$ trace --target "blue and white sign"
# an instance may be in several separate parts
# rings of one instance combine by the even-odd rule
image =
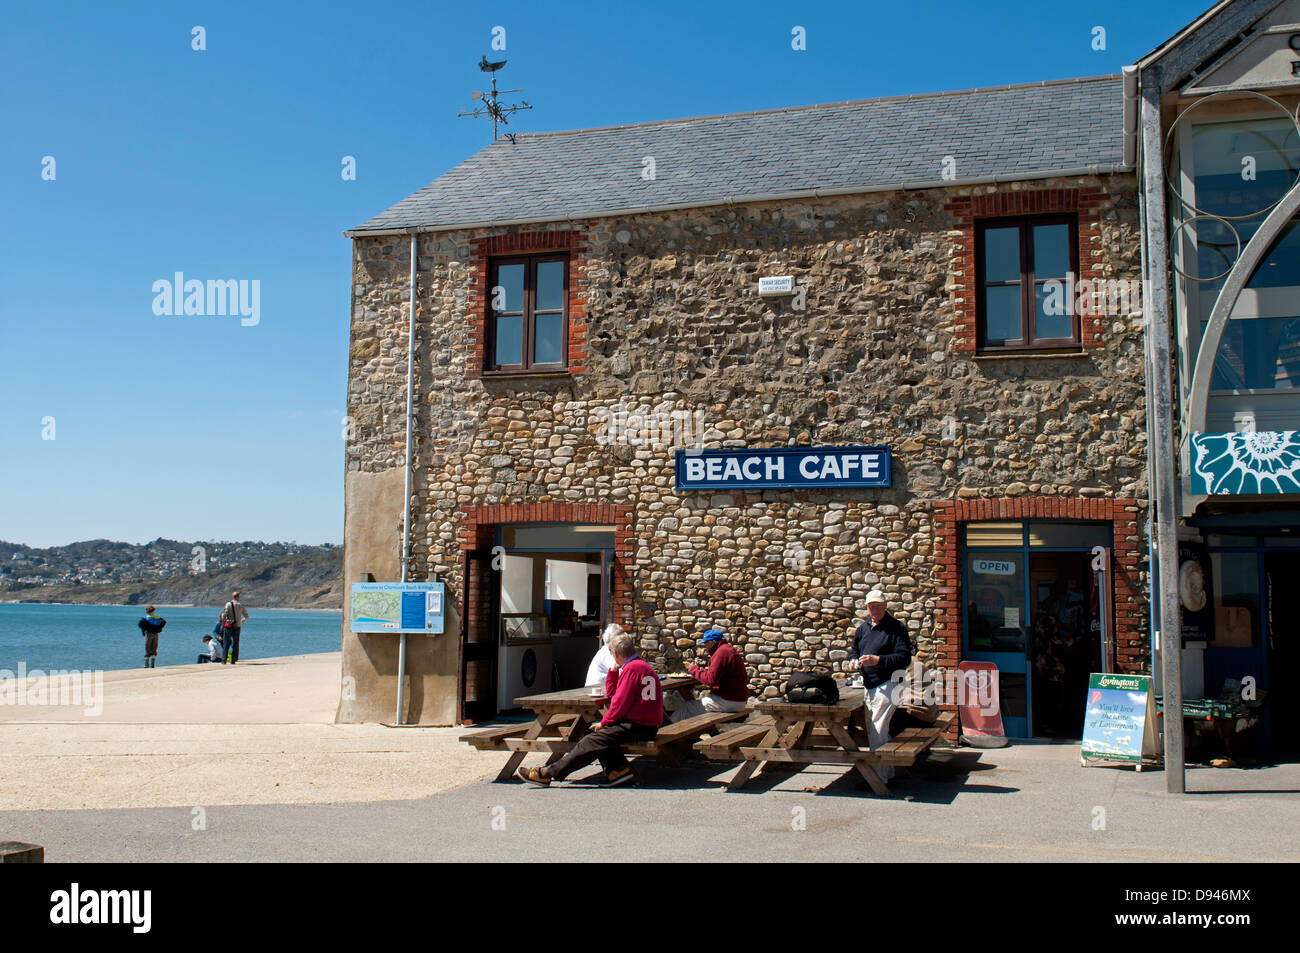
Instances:
[[[888,446],[853,447],[801,447],[733,450],[677,450],[675,458],[676,488],[680,490],[798,488],[808,489],[866,487],[877,488],[891,486],[891,454]]]
[[[354,583],[351,590],[350,611],[350,630],[354,633],[408,633],[434,635],[444,633],[444,608],[445,584],[438,582],[420,582],[416,583]]]
[[[1208,495],[1262,495],[1300,492],[1300,431],[1262,431],[1238,433],[1194,433],[1190,435],[1192,463],[1190,479],[1192,493]]]

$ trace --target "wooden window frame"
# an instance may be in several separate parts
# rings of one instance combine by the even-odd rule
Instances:
[[[566,251],[534,254],[518,254],[495,256],[490,259],[488,270],[486,366],[484,374],[512,375],[561,372],[569,370],[569,297],[571,274],[571,254]],[[492,289],[497,287],[500,266],[522,263],[525,267],[523,295],[521,358],[523,363],[502,365],[496,364],[497,313],[492,306]],[[564,262],[561,317],[562,336],[560,362],[536,363],[532,362],[536,325],[536,288],[538,264],[553,261]],[[549,310],[543,314],[552,314],[556,312]]]
[[[985,353],[1077,349],[1082,347],[1081,315],[1075,301],[1066,302],[1073,311],[1071,315],[1071,338],[1036,338],[1035,286],[1038,282],[1034,272],[1032,230],[1035,225],[1069,225],[1069,270],[1075,277],[1076,284],[1080,279],[1078,235],[1079,223],[1077,213],[1061,214],[1031,215],[980,219],[975,222],[975,252],[978,352]],[[1018,226],[1020,242],[1020,276],[1017,282],[1003,281],[986,285],[984,265],[985,233],[989,228],[1004,228]],[[1021,338],[989,344],[987,340],[986,287],[1006,287],[1016,283],[1021,286]]]

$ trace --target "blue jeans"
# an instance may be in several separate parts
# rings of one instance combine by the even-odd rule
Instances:
[[[226,650],[230,657],[232,662],[237,662],[239,658],[239,649],[240,627],[229,627],[228,632]]]

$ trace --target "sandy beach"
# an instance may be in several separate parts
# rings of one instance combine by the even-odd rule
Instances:
[[[270,804],[322,804],[423,798],[492,774],[500,765],[456,741],[460,728],[390,728],[379,725],[334,725],[340,678],[339,652],[240,662],[238,666],[187,665],[104,673],[102,713],[87,716],[83,706],[0,704],[0,810],[56,810]]]

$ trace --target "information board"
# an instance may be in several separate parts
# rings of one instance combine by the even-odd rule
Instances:
[[[1139,764],[1157,757],[1155,733],[1155,715],[1150,676],[1091,673],[1089,679],[1081,753],[1082,760],[1095,759]]]
[[[350,608],[350,629],[353,633],[440,634],[444,633],[444,612],[445,584],[438,582],[414,582],[410,583],[356,583],[352,586]]]

